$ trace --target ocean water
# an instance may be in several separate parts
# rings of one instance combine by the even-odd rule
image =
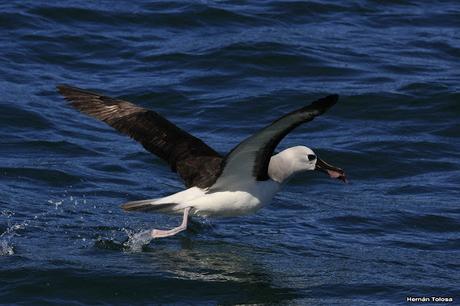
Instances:
[[[362,0],[358,1],[270,1],[2,1],[0,12],[0,303],[28,305],[139,304],[165,304],[394,305],[407,305],[406,297],[442,296],[460,301],[460,120],[460,6],[457,1]],[[161,160],[145,151],[139,144],[69,107],[54,89],[60,82],[91,89],[154,109],[224,154],[249,135],[281,115],[327,94],[338,93],[341,101],[326,114],[292,132],[277,149],[307,144],[323,159],[346,170],[350,183],[344,184],[317,173],[305,173],[292,180],[269,206],[250,216],[213,220],[197,219],[188,232],[144,245],[123,246],[128,238],[145,229],[176,227],[180,217],[123,212],[118,205],[129,200],[160,197],[183,189],[182,184]]]

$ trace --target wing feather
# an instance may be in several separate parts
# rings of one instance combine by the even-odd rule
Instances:
[[[195,186],[203,188],[208,187],[213,184],[220,173],[222,159],[221,155],[207,145],[201,140],[184,131],[154,111],[143,108],[129,102],[116,99],[93,92],[66,85],[58,85],[58,90],[73,107],[86,114],[103,121],[120,132],[129,136],[142,144],[145,149],[158,156],[169,164],[172,170],[180,175],[187,187]]]
[[[289,113],[283,116],[272,123],[246,139],[235,147],[225,158],[221,175],[211,189],[212,190],[228,189],[233,186],[237,186],[249,180],[265,181],[269,179],[268,172],[268,166],[272,155],[276,147],[285,136],[294,129],[303,123],[309,122],[326,111],[338,101],[338,95],[330,95],[314,102],[309,105]]]

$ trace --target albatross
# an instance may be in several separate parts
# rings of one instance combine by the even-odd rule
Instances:
[[[329,95],[301,108],[286,114],[242,141],[225,156],[221,155],[201,140],[178,127],[154,111],[143,108],[127,101],[113,98],[94,92],[66,85],[58,85],[58,90],[71,105],[83,113],[101,120],[120,132],[129,136],[142,144],[145,149],[156,155],[168,163],[172,171],[178,173],[187,189],[165,197],[128,202],[122,205],[123,210],[130,211],[157,212],[182,214],[183,218],[180,226],[167,230],[154,229],[146,231],[150,238],[169,237],[187,229],[188,216],[194,215],[208,217],[222,217],[239,216],[253,213],[271,201],[274,196],[289,179],[302,172],[315,170],[325,172],[332,178],[346,182],[346,176],[343,170],[327,163],[318,157],[313,150],[305,146],[295,146],[274,154],[277,145],[287,134],[300,125],[307,122],[324,113],[338,101],[338,95]]]

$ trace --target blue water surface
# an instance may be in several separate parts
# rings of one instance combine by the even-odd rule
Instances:
[[[0,303],[29,305],[138,304],[177,304],[384,305],[407,304],[406,297],[442,296],[460,300],[460,129],[460,6],[457,1],[362,0],[345,2],[331,1],[16,1],[2,1],[0,10]],[[132,234],[152,227],[171,228],[180,222],[179,217],[123,212],[118,205],[130,200],[163,196],[182,190],[182,184],[161,160],[145,151],[139,144],[69,107],[54,89],[60,82],[91,89],[153,109],[225,154],[243,139],[281,115],[328,94],[339,93],[341,101],[325,115],[297,129],[282,142],[277,150],[296,145],[308,145],[323,159],[346,170],[351,183],[344,184],[317,173],[306,173],[293,179],[270,205],[251,216],[213,220],[196,220],[188,232],[137,248],[125,248],[122,243]]]

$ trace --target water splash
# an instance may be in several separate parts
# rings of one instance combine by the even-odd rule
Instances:
[[[21,235],[17,232],[24,229],[31,224],[43,222],[43,219],[46,217],[63,211],[63,206],[68,203],[73,204],[74,207],[78,206],[78,200],[71,195],[70,198],[64,197],[66,198],[55,200],[51,199],[46,201],[53,206],[42,213],[36,214],[32,217],[27,219],[20,222],[14,222],[13,219],[15,215],[13,211],[6,209],[0,211],[0,217],[5,217],[7,221],[6,222],[6,228],[0,235],[0,256],[10,256],[15,254],[15,250],[13,242],[14,237]],[[84,205],[86,203],[86,199],[84,197],[83,201]],[[83,238],[82,241],[85,242],[87,238]]]
[[[59,206],[63,204],[64,200],[54,201],[56,200],[48,200],[48,203],[53,204],[55,206],[55,210],[58,210]]]
[[[14,248],[11,242],[11,240],[13,237],[18,235],[17,231],[24,229],[28,224],[27,220],[20,223],[11,224],[10,218],[16,214],[9,210],[2,210],[0,214],[7,217],[8,223],[6,230],[0,234],[0,256],[9,256],[14,255]]]
[[[124,229],[128,236],[128,240],[122,245],[129,251],[134,252],[138,252],[142,251],[142,247],[150,243],[153,239],[151,235],[151,230],[146,230],[139,232],[133,232],[126,229]]]
[[[148,245],[154,238],[151,237],[152,230],[144,230],[139,232],[135,232],[124,228],[123,230],[128,236],[128,238],[123,244],[124,249],[131,252],[137,252],[142,251],[143,246]],[[201,232],[204,230],[208,231],[213,230],[213,226],[210,220],[206,218],[200,218],[196,217],[195,219],[190,218],[188,226],[187,231],[196,234]]]
[[[14,250],[12,246],[10,245],[9,245],[8,241],[4,240],[0,240],[0,256],[9,256],[14,255]]]

